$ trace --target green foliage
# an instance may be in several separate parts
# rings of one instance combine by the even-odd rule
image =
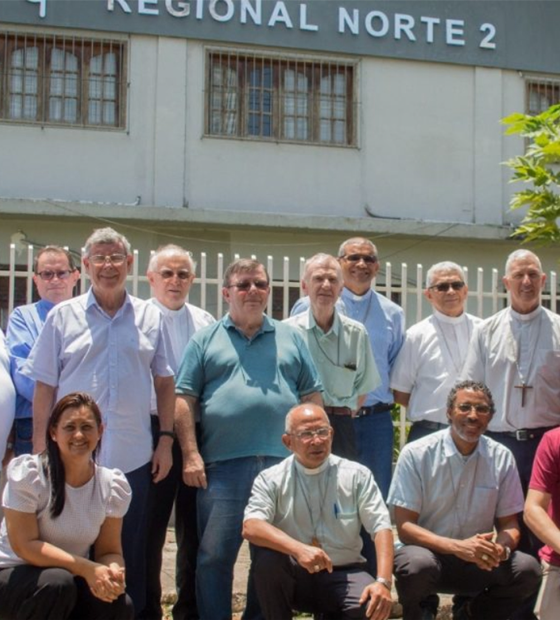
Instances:
[[[527,208],[527,212],[521,223],[512,236],[519,238],[525,243],[535,241],[543,243],[552,243],[560,241],[560,229],[558,225],[560,214],[560,105],[554,105],[544,112],[534,116],[517,113],[504,118],[501,122],[508,127],[506,135],[520,134],[530,142],[525,154],[504,162],[513,172],[511,182],[521,182],[529,184],[528,188],[516,192],[510,203],[511,209]]]
[[[400,439],[401,435],[400,418],[400,413],[401,409],[399,405],[395,403],[392,408],[391,413],[392,418],[394,427],[393,444],[393,462],[396,462],[400,453]],[[407,436],[411,426],[407,419],[405,430]]]

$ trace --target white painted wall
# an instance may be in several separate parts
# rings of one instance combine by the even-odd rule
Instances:
[[[431,63],[367,58],[359,63],[359,148],[343,148],[255,142],[204,137],[205,46],[197,41],[141,36],[130,37],[128,121],[127,131],[107,131],[0,124],[0,197],[134,204],[138,196],[141,205],[264,213],[350,217],[367,217],[365,207],[383,217],[499,225],[516,219],[506,211],[510,193],[508,172],[499,163],[517,152],[523,143],[504,136],[499,118],[524,106],[523,79],[515,72]]]

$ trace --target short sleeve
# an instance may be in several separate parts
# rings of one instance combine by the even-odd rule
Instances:
[[[274,484],[265,477],[264,472],[261,472],[254,481],[250,498],[244,512],[244,520],[253,519],[257,519],[265,521],[269,523],[273,523],[275,515],[275,510],[276,502],[275,493],[276,489]]]
[[[112,478],[110,488],[110,493],[105,516],[115,518],[123,518],[129,507],[132,497],[132,493],[131,488],[124,474],[119,469],[115,469],[110,471]]]
[[[38,455],[32,455],[26,454],[12,460],[8,466],[7,475],[7,483],[3,495],[3,507],[26,513],[37,513],[42,507],[42,498],[48,491],[46,480],[41,468]]]

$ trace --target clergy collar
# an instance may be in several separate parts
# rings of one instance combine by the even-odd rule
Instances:
[[[530,321],[536,318],[540,313],[544,311],[540,304],[535,310],[529,313],[525,314],[519,313],[510,307],[510,311],[512,318],[521,321]]]
[[[466,319],[466,313],[464,312],[460,315],[456,317],[449,316],[442,313],[434,308],[433,313],[439,322],[455,325],[463,323]]]
[[[296,467],[298,472],[311,476],[318,475],[325,471],[329,466],[330,454],[325,460],[319,467],[311,469],[304,467],[294,456],[293,458],[295,467]]]
[[[164,305],[160,302],[154,297],[152,301],[160,310],[164,315],[178,316],[181,313],[185,311],[185,305],[183,304],[180,308],[176,310],[170,309]]]
[[[352,300],[356,302],[363,302],[368,299],[373,295],[373,290],[371,289],[363,295],[358,295],[352,292],[351,290],[344,287],[341,295],[348,299]]]

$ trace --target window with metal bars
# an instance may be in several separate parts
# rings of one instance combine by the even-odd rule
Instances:
[[[543,112],[553,105],[560,103],[560,77],[556,78],[542,78],[532,77],[526,79],[526,113],[532,115],[537,115]]]
[[[11,32],[0,32],[0,120],[30,123],[110,128],[121,128],[125,127],[126,97],[126,42],[101,39],[87,39],[58,35]]]
[[[292,141],[321,144],[351,146],[356,145],[356,130],[355,64],[328,60],[245,54],[231,51],[209,50],[207,54],[206,92],[207,96],[207,120],[206,131],[207,135],[277,141]]]

